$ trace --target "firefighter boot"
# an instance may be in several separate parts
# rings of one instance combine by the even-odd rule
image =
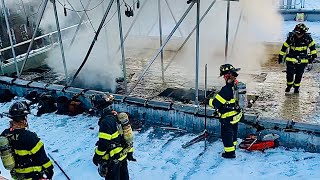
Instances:
[[[285,90],[286,93],[290,92],[290,91],[292,87],[292,85],[288,85],[286,89]]]
[[[235,151],[231,151],[233,152],[226,152],[222,153],[222,157],[224,158],[231,159],[236,158],[236,156]]]
[[[295,86],[294,89],[294,93],[299,93],[299,86]]]

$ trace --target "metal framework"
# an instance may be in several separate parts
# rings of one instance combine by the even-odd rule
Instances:
[[[165,68],[163,62],[163,50],[177,29],[183,37],[183,34],[179,27],[196,3],[196,25],[179,48],[177,53],[181,50],[196,30],[195,38],[196,36],[196,44],[195,49],[196,53],[195,82],[195,106],[198,106],[199,69],[200,55],[199,51],[200,49],[200,24],[216,2],[216,0],[212,0],[212,2],[202,16],[200,17],[200,0],[185,0],[189,6],[185,11],[181,18],[177,21],[167,0],[158,0],[158,16],[160,47],[154,55],[149,61],[141,73],[137,81],[129,91],[127,89],[126,72],[125,51],[124,44],[131,30],[141,13],[141,11],[149,0],[145,0],[139,10],[124,37],[123,32],[121,16],[121,5],[119,0],[116,0],[118,15],[118,20],[120,39],[120,45],[117,51],[121,50],[123,76],[126,96],[130,95],[160,54],[162,77],[162,81],[165,82],[165,71],[167,70],[174,58],[170,60],[169,64]],[[55,0],[50,0],[53,4],[60,47],[63,62],[64,66],[67,85],[72,85],[72,84],[84,66],[88,59],[100,33],[109,14],[111,8],[115,0],[110,0],[102,19],[86,55],[82,63],[72,78],[68,80],[68,73],[65,60],[58,16],[57,15]],[[176,24],[165,40],[163,40],[161,2],[164,1],[168,8],[173,19]],[[38,18],[34,33],[30,41],[30,44],[20,71],[17,69],[18,76],[20,76],[26,63],[33,44],[36,39],[36,33],[42,20],[45,9],[49,0],[45,0],[41,8]],[[225,60],[227,63],[228,57],[229,31],[230,5],[230,1],[240,1],[238,0],[226,0],[227,2],[226,38],[225,51]],[[80,20],[77,26],[77,29],[71,41],[70,46],[72,46],[80,28],[80,25],[83,24],[85,13],[81,16],[78,14]],[[14,46],[11,40],[11,48],[14,55]],[[88,8],[91,1],[90,0],[85,7]],[[2,0],[3,7],[5,7],[4,0]],[[240,16],[239,21],[240,23],[241,18]],[[8,30],[9,26],[7,22]],[[67,2],[71,5],[69,1]]]

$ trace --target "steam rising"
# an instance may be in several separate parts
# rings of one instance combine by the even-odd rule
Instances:
[[[282,19],[272,1],[266,0],[240,0],[240,2],[231,2],[228,62],[233,64],[242,68],[242,72],[246,72],[259,69],[261,65],[269,59],[269,56],[265,49],[264,42],[272,39],[276,39],[280,36]],[[118,20],[116,12],[116,4],[115,2],[107,18],[107,24],[100,34],[88,61],[79,75],[79,78],[88,86],[97,86],[106,88],[115,91],[117,85],[115,79],[123,76],[122,72],[121,57],[120,53],[116,51],[119,46]],[[208,63],[209,77],[217,77],[219,66],[225,62],[224,54],[225,42],[226,14],[226,1],[217,1],[207,16],[201,24],[200,41],[200,78],[204,68],[204,64]],[[125,43],[126,47],[126,56],[128,57],[140,54],[137,52],[147,48],[154,48],[154,52],[159,46],[159,41],[157,40],[150,42],[152,38],[159,36],[157,21],[158,17],[157,10],[157,1],[151,2],[150,0],[142,11],[129,36],[129,40]],[[94,37],[94,31],[86,18],[86,25],[82,27],[73,46],[69,47],[70,41],[74,34],[75,28],[63,33],[64,44],[68,73],[72,76],[79,67],[85,56]],[[182,68],[177,70],[189,74],[185,78],[193,79],[194,77],[191,72],[195,72],[195,34],[186,45],[179,53],[175,60]],[[170,47],[165,49],[177,50],[186,37],[195,25],[196,16],[195,5],[190,13],[180,27],[181,35],[178,30],[174,35],[174,39],[179,40],[179,43],[168,43]],[[76,13],[68,10],[68,16],[64,16],[63,11],[63,7],[57,2],[59,18],[61,28],[77,24],[83,12]],[[57,72],[64,73],[59,46],[57,45],[55,49],[51,51],[47,60],[48,64]],[[49,2],[43,19],[41,24],[41,28],[48,32],[56,30],[52,4]],[[96,31],[97,30],[109,0],[104,0],[102,4],[93,10],[87,12]],[[162,1],[162,22],[164,36],[168,35],[175,24],[164,1]],[[176,19],[179,19],[188,7],[185,0],[168,0],[174,12]],[[129,18],[124,16],[125,7],[122,3],[122,12],[123,28],[124,34],[135,17]],[[208,6],[213,0],[201,0],[201,16]],[[69,0],[76,10],[83,9],[79,0]],[[101,0],[92,0],[89,9],[91,9],[101,2]],[[242,11],[242,15],[237,36],[235,36],[239,17]],[[85,7],[89,0],[82,0]],[[67,9],[72,7],[67,2],[66,4]],[[63,4],[68,1],[58,0]],[[146,0],[140,0],[141,4]],[[132,1],[128,2],[132,6]],[[134,11],[135,15],[139,11]]]

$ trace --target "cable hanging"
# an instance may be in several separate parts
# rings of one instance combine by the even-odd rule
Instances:
[[[80,0],[80,1],[82,8],[83,6],[84,12],[86,15],[90,23],[92,28],[94,31],[95,34],[96,32],[96,31],[94,27],[88,14],[87,15],[87,11],[86,11],[84,6],[82,2],[82,0]]]
[[[86,12],[91,11],[95,9],[101,5],[105,0],[103,0],[98,4],[92,8],[90,9],[78,10],[74,10],[66,7],[58,0],[56,0],[57,2],[67,10],[75,12],[83,12],[88,11]]]

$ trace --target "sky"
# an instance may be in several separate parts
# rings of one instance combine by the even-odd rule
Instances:
[[[186,142],[197,136],[196,134],[180,133],[169,131],[165,131],[158,127],[146,127],[140,132],[135,132],[134,145],[135,150],[134,155],[138,162],[129,162],[129,169],[131,180],[186,180],[209,179],[224,179],[235,177],[238,179],[282,179],[298,180],[320,179],[320,154],[304,152],[303,150],[295,149],[287,150],[283,147],[268,150],[264,152],[249,152],[238,149],[236,150],[237,158],[233,160],[225,159],[221,158],[221,153],[224,149],[220,139],[209,143],[206,150],[202,156],[198,156],[204,149],[204,142],[200,142],[186,149],[182,149],[181,145]],[[28,115],[29,126],[29,130],[37,133],[44,143],[46,151],[55,159],[68,175],[72,179],[82,180],[93,179],[101,179],[98,174],[96,166],[92,162],[92,158],[94,151],[94,146],[97,139],[98,132],[97,117],[89,117],[85,115],[80,115],[73,117],[51,114],[47,114],[37,118],[33,115]],[[62,180],[66,179],[55,164],[55,172],[53,180]],[[3,130],[8,127],[9,118],[2,118],[0,122],[0,129]],[[7,112],[12,102],[0,104],[0,112]],[[3,175],[9,177],[9,172],[3,168],[2,163],[0,163],[0,169]],[[31,114],[36,114],[37,109],[33,109]],[[241,138],[237,140],[241,143]]]

